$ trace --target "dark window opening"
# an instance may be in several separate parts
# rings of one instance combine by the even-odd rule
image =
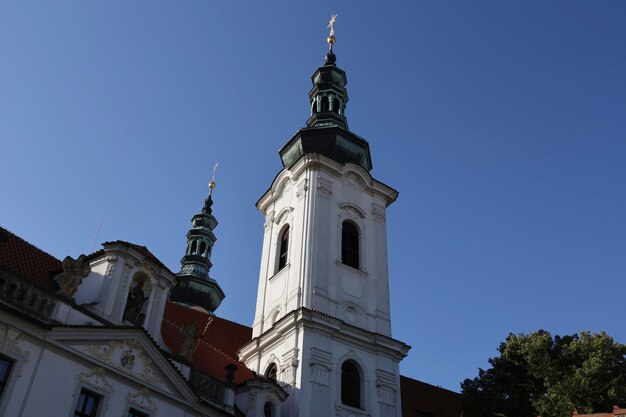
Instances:
[[[312,114],[316,114],[317,112],[317,105],[316,101],[313,101],[312,104]]]
[[[342,364],[341,383],[341,398],[342,404],[357,408],[361,408],[360,393],[360,375],[355,365],[348,361]]]
[[[333,112],[338,113],[339,115],[340,111],[340,103],[338,99],[334,99],[333,102]]]
[[[199,255],[203,255],[206,249],[206,242],[202,241],[200,245]]]
[[[267,378],[271,380],[276,381],[277,375],[277,365],[274,363],[272,363],[268,368],[266,371],[265,375],[266,377]]]
[[[80,394],[75,410],[74,417],[94,417],[96,416],[99,404],[102,397],[90,391],[83,389]]]
[[[274,411],[273,406],[270,402],[266,402],[264,406],[264,417],[274,417]]]
[[[321,102],[322,106],[321,111],[324,112],[328,112],[329,110],[329,101],[328,97],[323,97]]]
[[[0,400],[8,382],[11,371],[13,367],[14,361],[9,359],[5,357],[0,356]]]
[[[195,254],[197,247],[197,242],[194,240],[191,245],[191,249],[190,254]]]
[[[342,252],[341,257],[343,264],[350,266],[356,269],[359,269],[359,234],[355,225],[345,220],[342,225]]]
[[[282,270],[287,264],[287,260],[289,240],[289,226],[287,226],[283,232],[280,239],[280,246],[278,266],[278,271]]]
[[[149,417],[149,414],[142,412],[132,408],[130,408],[128,412],[128,417]]]

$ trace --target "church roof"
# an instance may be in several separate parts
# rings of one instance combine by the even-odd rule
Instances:
[[[604,413],[584,414],[580,414],[574,409],[572,416],[575,417],[607,417],[626,416],[626,409],[618,407],[619,406],[613,406],[613,410],[612,413]]]
[[[446,389],[428,384],[405,376],[400,377],[402,408],[402,416],[426,415],[434,417],[460,417],[462,413],[460,394]]]
[[[197,310],[168,301],[165,310],[161,332],[164,341],[174,354],[181,350],[181,337],[179,333],[180,326],[192,323],[195,319],[196,334],[199,339],[190,359],[192,365],[213,378],[226,383],[226,375],[225,366],[232,363],[237,366],[234,383],[239,384],[258,377],[242,363],[238,361],[237,350],[252,338],[252,328]]]
[[[0,257],[0,268],[8,271],[27,280],[32,284],[41,289],[50,293],[55,289],[51,276],[62,271],[61,261],[5,229],[0,227]]]

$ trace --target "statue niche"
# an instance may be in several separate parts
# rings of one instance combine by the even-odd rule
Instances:
[[[123,316],[123,321],[127,321],[139,326],[142,326],[146,316],[145,308],[147,299],[148,301],[150,290],[150,285],[148,277],[142,274],[137,274],[134,279],[128,294]]]

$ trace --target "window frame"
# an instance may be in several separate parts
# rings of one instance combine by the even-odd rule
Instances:
[[[266,401],[263,406],[263,415],[264,417],[276,417],[276,408],[274,404],[270,401]],[[269,416],[268,415],[267,411],[269,408]]]
[[[87,387],[81,386],[79,388],[78,395],[76,399],[72,408],[71,417],[98,417],[100,414],[103,407],[104,401],[105,396],[101,393]],[[97,402],[95,406],[95,412],[91,414],[87,414],[82,411],[79,412],[77,409],[79,405],[79,402],[83,393],[89,393],[93,398],[97,398]]]
[[[150,412],[141,409],[134,406],[129,405],[124,415],[124,417],[150,417],[152,416]],[[132,416],[131,416],[131,412],[137,413]]]
[[[277,380],[278,371],[278,367],[276,363],[272,362],[266,369],[265,373],[264,374],[265,378],[276,382]]]
[[[9,395],[4,394],[12,389],[13,381],[14,379],[11,377],[15,374],[17,367],[18,369],[19,362],[16,358],[0,353],[0,360],[5,360],[9,365],[5,380],[0,382],[0,414],[4,413],[4,407],[2,407],[5,398],[9,398]]]
[[[358,363],[351,359],[347,359],[341,363],[340,371],[339,386],[339,397],[341,405],[358,409],[363,410],[364,406],[363,390],[364,384],[363,372]],[[358,380],[358,385],[355,391],[345,393],[346,396],[354,397],[356,398],[344,398],[344,384],[351,382],[355,382],[355,380]],[[344,378],[344,367],[348,366],[351,367],[356,378],[351,381],[346,381]],[[358,403],[358,405],[354,404]]]
[[[276,274],[286,268],[289,264],[289,248],[291,229],[289,224],[286,224],[281,230],[279,234],[279,238],[277,242],[277,249]]]
[[[341,223],[340,254],[341,263],[349,267],[359,270],[361,270],[361,235],[361,231],[358,225],[353,220],[344,219]],[[348,236],[353,238],[352,242],[345,242],[345,233],[348,228],[352,228],[355,234]]]

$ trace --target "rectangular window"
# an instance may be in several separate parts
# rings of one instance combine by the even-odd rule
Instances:
[[[9,379],[10,374],[14,363],[14,361],[0,355],[0,399],[1,399]]]
[[[90,391],[82,389],[75,409],[74,417],[96,417],[99,404],[102,397]]]
[[[130,408],[128,412],[128,417],[149,417],[149,414],[142,412],[132,408]]]

